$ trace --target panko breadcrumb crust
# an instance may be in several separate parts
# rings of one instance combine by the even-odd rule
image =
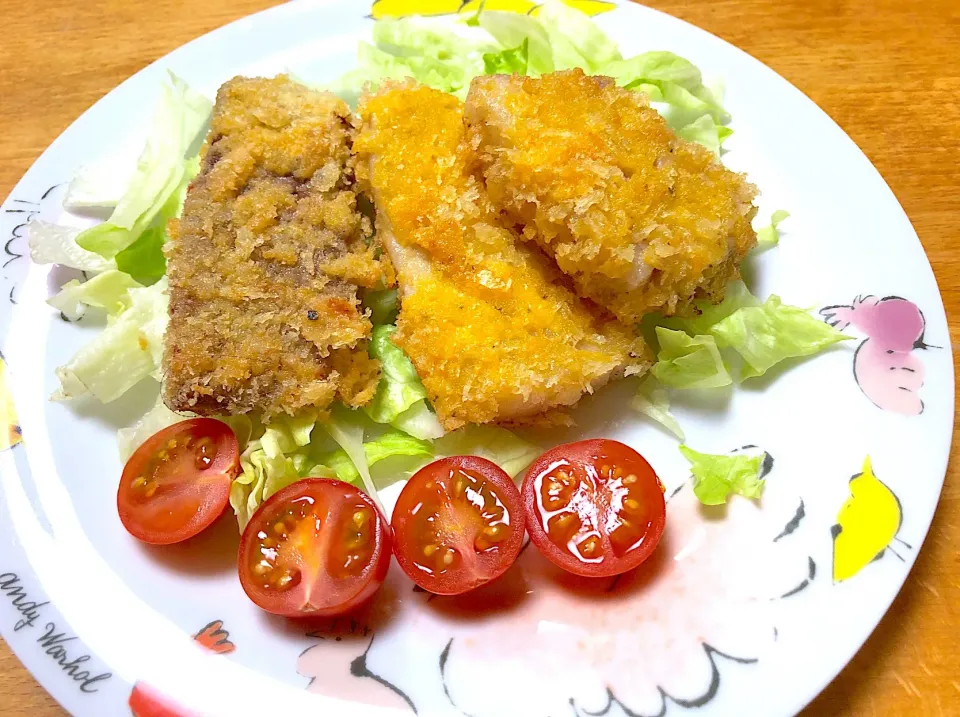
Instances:
[[[503,226],[472,166],[476,160],[466,140],[461,100],[424,86],[390,85],[362,98],[358,111],[361,126],[355,141],[358,180],[376,201],[378,233],[396,269],[401,289],[401,308],[393,341],[412,359],[442,424],[449,430],[468,423],[517,421],[541,415],[556,423],[556,407],[567,407],[612,378],[644,371],[651,363],[646,347],[634,331],[592,303],[578,298],[565,284],[566,279],[540,251],[519,241],[515,234]]]
[[[311,408],[322,410],[338,398],[355,407],[371,400],[379,375],[378,363],[368,356],[366,341],[372,329],[357,297],[357,287],[375,287],[391,269],[377,258],[370,221],[358,211],[351,148],[354,131],[348,106],[331,94],[313,91],[286,78],[262,79],[237,78],[220,87],[202,157],[202,170],[187,192],[182,218],[171,222],[166,249],[170,287],[170,323],[165,337],[163,398],[170,409],[206,415],[260,412],[267,418]]]
[[[469,140],[476,151],[491,201],[508,215],[523,237],[553,256],[562,271],[572,277],[578,292],[605,306],[625,322],[634,323],[648,312],[693,313],[695,300],[721,301],[729,281],[737,277],[739,264],[757,241],[751,222],[756,213],[756,188],[741,175],[724,168],[707,148],[677,138],[643,93],[619,88],[610,77],[587,76],[579,69],[533,77],[501,75],[481,76],[472,80],[465,111]]]

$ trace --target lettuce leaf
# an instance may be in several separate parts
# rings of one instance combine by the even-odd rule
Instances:
[[[541,449],[508,430],[494,425],[470,425],[447,434],[433,443],[438,456],[475,455],[491,460],[514,478],[530,464],[541,452]]]
[[[471,79],[484,73],[483,54],[500,52],[501,48],[489,40],[479,38],[464,25],[449,27],[426,22],[418,18],[397,19],[382,19],[373,25],[373,45],[361,42],[358,51],[357,66],[328,88],[350,103],[354,103],[365,86],[375,90],[384,80],[410,78],[431,87],[465,97]]]
[[[159,395],[156,402],[152,409],[131,426],[119,429],[117,436],[118,450],[121,462],[125,463],[141,444],[160,430],[191,417],[176,413],[167,408]]]
[[[660,344],[657,363],[652,367],[652,373],[662,384],[681,389],[696,389],[722,387],[731,384],[732,380],[723,361],[714,337],[707,335],[699,335],[692,337],[682,331],[674,330],[659,326],[655,330]]]
[[[73,227],[37,220],[29,222],[27,227],[28,247],[32,262],[39,264],[55,264],[83,271],[94,272],[101,272],[116,268],[116,263],[81,247],[75,242],[81,230]]]
[[[746,306],[737,310],[714,325],[710,331],[721,347],[735,349],[746,362],[741,377],[746,378],[763,375],[767,370],[785,359],[812,355],[840,341],[849,340],[853,338],[810,315],[805,309],[783,304],[778,296],[772,295],[761,306]]]
[[[151,287],[128,289],[130,306],[122,311],[93,341],[85,346],[66,364],[55,369],[62,387],[52,396],[56,400],[64,400],[90,394],[105,404],[116,399],[143,379],[152,376],[158,378],[162,352],[162,339],[167,323],[167,283],[165,278]]]
[[[527,75],[529,63],[529,38],[525,38],[519,47],[507,49],[497,53],[486,53],[483,55],[485,74],[512,74]]]
[[[676,130],[677,137],[700,144],[710,150],[719,158],[722,144],[734,131],[717,123],[710,114],[705,114],[692,122]]]
[[[732,492],[748,498],[761,498],[765,481],[759,477],[763,460],[763,455],[750,456],[742,454],[732,455],[716,455],[700,453],[682,444],[679,449],[691,464],[691,471],[694,477],[694,494],[704,505],[716,505],[725,503]]]
[[[658,320],[659,324],[668,328],[680,330],[692,335],[705,335],[709,334],[713,326],[743,307],[759,306],[762,302],[750,292],[742,280],[734,280],[728,284],[723,301],[717,305],[704,301],[696,304],[699,315],[695,317],[682,319],[672,317]]]
[[[323,427],[330,436],[349,457],[360,476],[361,486],[370,496],[382,513],[386,514],[380,501],[370,473],[369,466],[363,446],[364,430],[363,423],[359,415],[352,411],[343,407],[335,407],[330,414],[329,420],[323,423]]]
[[[402,350],[393,344],[390,338],[396,331],[396,325],[383,325],[374,327],[369,347],[370,355],[380,361],[382,374],[375,396],[365,410],[372,419],[379,423],[390,423],[413,405],[427,397],[427,393],[411,361]]]
[[[776,246],[779,242],[780,235],[778,230],[779,224],[790,216],[786,210],[777,210],[772,214],[770,224],[757,230],[757,240],[758,238],[757,250],[760,251]]]
[[[377,326],[395,323],[398,312],[398,294],[397,289],[387,289],[376,291],[366,291],[363,297],[363,305],[371,311],[370,320],[373,325]]]
[[[134,243],[149,226],[181,186],[188,170],[185,160],[193,153],[195,143],[207,123],[212,106],[209,100],[193,91],[181,80],[171,73],[170,83],[163,86],[163,93],[154,115],[145,147],[138,161],[136,170],[125,192],[107,221],[81,233],[76,240],[80,247],[110,259]]]
[[[622,59],[618,46],[584,13],[569,6],[558,0],[548,0],[540,8],[536,18],[544,28],[550,40],[553,51],[554,69],[560,70],[578,67],[593,73],[598,73],[610,63]]]
[[[554,71],[553,50],[548,32],[538,20],[532,16],[509,12],[484,11],[479,14],[478,24],[499,42],[503,48],[517,48],[527,42],[527,71],[523,73],[536,76]]]
[[[363,444],[364,453],[372,475],[374,466],[385,459],[395,457],[430,457],[434,455],[434,450],[430,443],[412,437],[400,431],[391,431]],[[361,475],[345,451],[340,449],[321,458],[320,463],[332,469],[340,480],[358,485]],[[374,481],[379,484],[387,481]]]
[[[686,437],[680,425],[670,411],[669,396],[667,389],[660,385],[653,376],[647,376],[639,386],[637,392],[631,402],[631,407],[659,423],[681,440]]]
[[[392,421],[391,425],[418,439],[425,440],[430,440],[442,437],[446,433],[436,415],[425,399],[414,404],[408,409],[399,415]]]
[[[57,309],[69,320],[76,321],[84,315],[88,306],[104,309],[109,317],[114,318],[132,305],[130,289],[143,288],[129,274],[113,269],[97,275],[82,283],[78,280],[72,280],[63,285],[58,293],[46,302]]]

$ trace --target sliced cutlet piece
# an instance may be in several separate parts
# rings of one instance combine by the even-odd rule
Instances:
[[[489,198],[515,223],[525,239],[538,243],[573,280],[579,293],[600,303],[626,322],[634,322],[648,312],[692,313],[695,299],[721,300],[729,281],[738,276],[739,264],[757,240],[750,223],[757,210],[752,203],[758,192],[743,176],[724,168],[707,148],[677,138],[642,93],[618,88],[611,78],[586,76],[578,69],[535,78],[499,75],[474,78],[467,97],[465,114],[470,142],[478,153]]]
[[[385,273],[371,240],[371,222],[358,211],[351,151],[353,132],[348,106],[331,94],[313,91],[286,78],[254,79],[237,77],[219,89],[198,177],[188,189],[181,220],[171,222],[167,253],[170,288],[170,318],[164,350],[164,401],[170,409],[208,415],[260,412],[266,416],[293,414],[308,408],[324,409],[336,398],[357,406],[371,399],[378,377],[378,364],[368,357],[366,343],[371,327],[357,296],[357,286],[375,286]]]
[[[355,143],[358,179],[375,201],[377,232],[397,272],[401,303],[394,342],[411,357],[442,424],[449,430],[467,423],[556,421],[556,410],[569,406],[610,379],[644,370],[650,364],[644,344],[633,332],[597,306],[581,301],[562,282],[565,278],[540,251],[521,242],[500,223],[478,177],[471,172],[472,152],[464,140],[463,103],[453,96],[424,86],[390,85],[359,103],[360,128]]]

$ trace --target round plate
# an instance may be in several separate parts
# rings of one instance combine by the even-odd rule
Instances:
[[[767,452],[767,491],[759,503],[734,498],[725,508],[705,509],[691,496],[688,467],[673,439],[629,410],[627,387],[614,387],[579,408],[576,434],[615,437],[641,449],[668,485],[668,530],[654,560],[630,577],[600,585],[558,580],[533,549],[496,586],[469,600],[434,598],[413,590],[396,566],[373,608],[357,618],[310,627],[269,617],[244,598],[235,573],[236,530],[230,518],[189,545],[158,549],[140,545],[124,532],[113,505],[119,472],[114,431],[144,411],[156,387],[147,387],[108,406],[51,403],[56,368],[98,331],[93,319],[69,325],[43,302],[65,278],[62,271],[29,263],[23,225],[32,218],[58,220],[63,186],[81,165],[138,138],[168,68],[211,97],[222,82],[237,74],[273,74],[291,68],[303,75],[330,80],[351,66],[358,42],[373,24],[365,2],[294,2],[236,22],[187,45],[137,74],[97,103],[52,144],[3,203],[2,228],[6,248],[0,316],[9,430],[0,459],[0,632],[41,683],[74,715],[128,714],[128,698],[161,695],[192,712],[224,715],[286,713],[354,715],[371,714],[531,715],[790,714],[798,711],[850,660],[887,609],[916,559],[942,486],[951,434],[954,389],[947,323],[933,275],[912,226],[880,176],[846,135],[797,89],[745,53],[681,21],[639,6],[620,4],[596,18],[628,55],[651,49],[671,49],[727,83],[726,105],[735,119],[725,162],[748,175],[762,190],[760,217],[784,207],[792,214],[779,247],[751,260],[751,288],[762,297],[774,291],[790,304],[812,307],[856,339],[745,386],[722,400],[684,399],[675,411],[695,449],[715,453],[743,449]],[[896,325],[904,301],[920,309],[926,324],[909,352],[890,348],[911,327]]]

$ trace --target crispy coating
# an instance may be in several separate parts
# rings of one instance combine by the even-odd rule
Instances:
[[[696,299],[722,300],[727,283],[738,275],[738,264],[757,241],[751,225],[756,190],[744,177],[723,167],[705,147],[678,139],[656,111],[648,106],[645,94],[618,88],[610,78],[585,76],[579,69],[534,78],[504,75],[475,77],[471,85],[464,110],[470,143],[477,151],[489,196],[522,230],[523,237],[540,245],[574,281],[579,293],[607,307],[625,322],[635,322],[647,312],[690,313]]]
[[[555,266],[535,248],[524,245],[500,223],[478,177],[469,170],[474,158],[465,140],[462,103],[454,97],[425,87],[395,84],[362,99],[358,110],[361,126],[354,145],[358,158],[357,176],[377,205],[377,231],[397,272],[401,291],[401,307],[394,341],[408,354],[420,374],[441,422],[449,430],[467,423],[515,421],[546,413],[555,422],[556,408],[574,405],[581,396],[615,377],[643,371],[650,363],[643,341],[612,317],[574,295]]]
[[[309,408],[325,409],[336,398],[357,406],[371,399],[379,376],[379,365],[368,356],[365,342],[372,328],[357,298],[357,286],[374,286],[386,273],[371,241],[372,224],[358,212],[350,148],[354,131],[347,106],[331,94],[315,92],[283,77],[272,79],[235,78],[219,88],[200,173],[187,192],[182,218],[171,222],[166,250],[170,285],[170,320],[164,350],[164,400],[171,409],[205,415],[259,411],[267,417]]]

